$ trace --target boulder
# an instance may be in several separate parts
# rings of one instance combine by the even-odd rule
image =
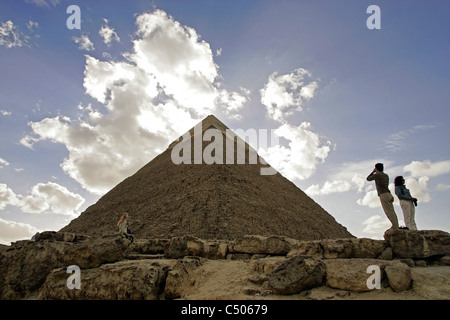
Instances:
[[[202,265],[202,261],[201,258],[195,257],[185,257],[182,259],[177,261],[176,265],[168,272],[167,277],[165,283],[165,288],[164,292],[167,299],[174,299],[184,297],[185,293],[190,288],[194,285],[196,279],[192,276],[192,272],[198,267]]]
[[[166,276],[166,272],[160,267],[151,264],[145,260],[131,261],[125,260],[111,264],[105,264],[97,268],[87,269],[81,270],[80,289],[69,289],[67,285],[67,281],[70,276],[64,268],[55,269],[50,272],[41,288],[38,290],[38,299],[67,300],[157,300],[162,292],[164,280]]]
[[[27,240],[23,241],[18,241],[0,254],[0,288],[0,299],[19,299],[24,297],[39,288],[42,284],[50,271],[57,268],[66,268],[71,265],[76,265],[82,268],[94,268],[99,266],[104,263],[110,263],[123,259],[124,253],[130,244],[129,240],[119,235],[113,235],[76,241],[77,237],[70,237],[74,242],[60,241],[56,240],[68,237],[51,232],[40,234],[36,241]]]
[[[411,284],[411,272],[409,267],[403,263],[399,262],[394,264],[388,265],[385,268],[385,272],[391,288],[396,292],[402,292],[408,290]]]
[[[398,230],[390,229],[385,232],[384,237],[396,256],[400,258],[405,258],[422,259],[437,256],[450,255],[450,234],[446,232],[438,230]]]
[[[369,268],[369,266],[378,266],[380,269],[380,283],[385,277],[384,268],[392,262],[376,259],[326,259],[324,262],[326,266],[326,285],[333,288],[358,292],[364,292],[373,290],[368,287],[367,282],[372,273]]]
[[[268,283],[270,288],[274,294],[286,295],[295,294],[307,289],[309,289],[321,285],[325,274],[325,265],[321,260],[313,257],[301,256],[297,256],[289,259],[274,270],[274,271],[267,275]]]

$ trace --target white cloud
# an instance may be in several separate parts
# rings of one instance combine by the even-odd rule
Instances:
[[[17,205],[19,201],[19,200],[14,192],[5,184],[0,183],[0,210],[2,210],[8,205]]]
[[[0,218],[0,244],[10,245],[11,242],[16,241],[20,239],[29,239],[38,232],[41,231],[28,224],[5,220]]]
[[[311,77],[310,72],[302,68],[297,68],[294,72],[278,76],[276,72],[270,75],[264,88],[260,90],[261,98],[261,103],[266,107],[269,117],[280,122],[285,122],[285,117],[291,114],[295,111],[301,111],[304,100],[312,99],[318,87],[317,81],[312,81],[305,85],[305,78]]]
[[[121,181],[135,172],[167,147],[169,143],[193,126],[209,113],[220,111],[232,118],[248,99],[242,94],[225,90],[218,81],[220,77],[209,44],[202,40],[194,29],[183,26],[161,10],[140,15],[136,19],[137,31],[132,52],[124,54],[126,61],[101,61],[87,55],[84,76],[84,86],[87,94],[100,102],[106,108],[101,110],[95,109],[90,104],[88,107],[76,106],[81,113],[76,120],[60,116],[45,119],[30,124],[34,134],[23,137],[21,143],[31,148],[39,141],[48,140],[65,145],[69,152],[69,156],[62,164],[63,170],[89,191],[96,194],[104,194]]]
[[[13,113],[12,112],[4,110],[0,110],[0,114],[4,116],[9,116]]]
[[[51,212],[56,214],[71,215],[75,214],[86,200],[78,194],[71,193],[67,188],[52,182],[47,183],[39,183],[32,187],[30,195],[24,196],[15,194],[6,184],[0,184],[0,209],[4,209],[8,205],[20,207],[22,211],[29,213],[36,213]]]
[[[40,213],[49,210],[55,214],[72,215],[76,213],[84,203],[85,199],[79,195],[71,192],[66,188],[56,183],[49,182],[45,184],[39,183],[32,187],[31,191],[31,195],[22,198],[19,204],[24,212],[35,213]]]
[[[306,193],[311,196],[316,195],[327,195],[333,193],[339,193],[348,191],[352,188],[352,184],[350,182],[343,180],[336,180],[331,182],[327,181],[326,181],[321,189],[318,185],[313,185],[306,189],[305,192]]]
[[[104,43],[105,42],[109,47],[112,41],[120,42],[120,38],[115,31],[114,28],[110,27],[108,24],[108,20],[106,19],[104,19],[105,25],[102,25],[101,29],[99,30],[99,34],[103,39]]]
[[[364,228],[362,231],[363,233],[368,235],[368,237],[376,239],[383,239],[384,232],[391,227],[391,223],[388,219],[387,217],[383,217],[378,215],[373,215],[361,223],[366,226]]]
[[[318,135],[310,130],[310,123],[304,122],[297,127],[285,123],[273,132],[277,137],[286,139],[288,142],[288,148],[278,143],[270,146],[266,149],[260,148],[258,152],[271,166],[291,180],[296,179],[304,180],[312,175],[315,171],[318,163],[325,160],[330,150],[330,141],[323,145]]]
[[[22,33],[14,23],[10,20],[7,21],[0,24],[0,46],[5,46],[3,47],[9,48],[27,46],[28,44],[29,37]]]
[[[9,162],[1,158],[0,159],[0,169],[4,167],[2,166],[8,166],[9,164]]]
[[[406,148],[406,145],[405,140],[410,136],[418,132],[432,129],[436,127],[436,125],[417,125],[413,127],[412,128],[394,133],[390,135],[386,141],[385,147],[393,151],[400,151]]]
[[[374,208],[381,207],[381,204],[376,190],[373,190],[373,188],[368,189],[366,191],[365,195],[360,199],[357,200],[357,204],[361,205],[362,206],[367,206],[371,208]]]
[[[84,34],[79,37],[74,37],[72,38],[77,45],[78,43],[78,48],[81,50],[89,51],[93,51],[95,49],[94,46],[94,45],[86,34]]]
[[[59,4],[60,2],[60,0],[26,0],[27,3],[30,3],[40,7],[50,7],[50,5],[55,6]]]
[[[412,177],[417,178],[424,176],[433,177],[442,175],[450,173],[450,160],[442,161],[433,163],[428,160],[423,161],[413,161],[407,165],[403,168],[404,172],[409,172]]]

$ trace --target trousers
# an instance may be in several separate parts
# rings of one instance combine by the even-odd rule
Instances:
[[[390,221],[392,224],[392,228],[397,229],[399,229],[399,225],[397,216],[395,212],[393,204],[394,200],[393,196],[390,192],[386,192],[379,195],[380,201],[383,209],[387,217]]]
[[[400,200],[400,204],[404,217],[405,224],[409,229],[410,230],[417,230],[417,227],[415,221],[415,207],[412,201],[404,200]]]

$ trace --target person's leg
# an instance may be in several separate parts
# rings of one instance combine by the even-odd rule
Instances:
[[[415,221],[415,207],[412,201],[410,201],[409,204],[410,209],[409,214],[410,221],[409,219],[410,226],[409,229],[412,230],[418,230]]]
[[[379,196],[380,197],[380,201],[382,205],[384,211],[389,220],[391,221],[393,230],[394,229],[399,229],[398,219],[394,209],[393,204],[394,199],[391,193],[384,193]]]

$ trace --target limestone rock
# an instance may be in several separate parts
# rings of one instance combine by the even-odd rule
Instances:
[[[380,283],[385,276],[384,268],[391,262],[377,259],[326,259],[324,262],[326,266],[326,285],[333,288],[358,292],[364,292],[372,290],[367,287],[367,281],[371,274],[367,272],[369,266],[375,265],[380,267]]]
[[[272,236],[266,237],[255,235],[248,235],[234,243],[233,247],[232,245],[233,252],[239,253],[258,254],[283,255],[286,255],[290,249],[290,242],[285,237],[277,236]]]
[[[299,255],[304,255],[313,256],[319,258],[323,258],[323,248],[321,244],[321,240],[315,240],[311,241],[298,241],[293,244],[290,251],[287,256],[291,257]]]
[[[197,257],[184,257],[183,259],[178,261],[174,268],[168,272],[165,284],[165,298],[169,299],[173,299],[183,297],[188,289],[193,286],[195,282],[195,278],[192,276],[192,272],[198,267],[202,265],[202,260]]]
[[[161,267],[152,265],[145,260],[133,261],[127,261],[126,260],[110,264],[105,264],[97,268],[87,269],[81,269],[81,289],[69,289],[67,286],[67,280],[70,275],[66,272],[66,268],[55,269],[50,272],[39,292],[39,299],[90,300],[157,300],[162,292],[162,285],[165,278],[165,273]]]
[[[414,291],[418,294],[422,296],[427,299],[444,300],[450,300],[450,267],[446,266],[438,266],[436,267],[419,267],[411,268],[412,286]]]
[[[384,235],[395,255],[400,258],[410,258],[419,259],[428,258],[433,256],[446,255],[450,255],[450,234],[446,232],[438,230],[420,230],[416,231],[410,230],[395,230],[391,229],[386,231]]]
[[[0,298],[7,299],[15,299],[22,298],[31,292],[38,289],[42,284],[50,271],[57,268],[66,268],[71,265],[76,265],[82,268],[92,268],[97,267],[104,263],[110,263],[123,259],[125,251],[130,244],[129,240],[118,235],[113,235],[96,238],[92,238],[75,242],[57,241],[58,238],[63,239],[65,235],[60,236],[55,233],[43,233],[41,237],[37,237],[37,241],[28,240],[15,242],[12,246],[0,254],[0,273],[3,275],[0,278]],[[74,241],[77,237],[69,237]]]
[[[406,264],[400,263],[395,263],[397,264],[392,264],[385,267],[385,271],[390,285],[392,289],[396,292],[402,292],[408,290],[411,284],[411,273],[410,269]]]
[[[351,241],[353,246],[352,249],[352,255],[351,253],[352,258],[377,258],[386,250],[388,245],[387,241],[381,240],[377,240],[365,238],[352,238]],[[388,256],[388,253],[385,255]],[[388,260],[390,259],[385,259]]]
[[[319,286],[322,282],[325,275],[325,264],[320,260],[313,257],[298,256],[289,259],[274,270],[274,271],[267,275],[267,278],[269,282],[269,286],[274,294],[279,294],[286,295],[299,293],[303,290]]]
[[[184,236],[180,237],[175,237],[170,239],[167,243],[165,249],[165,257],[174,259],[181,258],[185,256],[194,256],[203,257],[211,259],[222,259],[226,257],[228,250],[228,246],[227,242],[223,242],[211,240],[209,241],[205,240],[192,236]]]

